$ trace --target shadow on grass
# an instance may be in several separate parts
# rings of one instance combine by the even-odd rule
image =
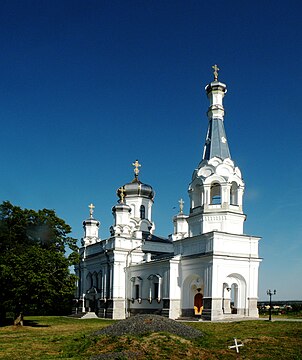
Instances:
[[[24,326],[33,327],[39,327],[43,328],[46,327],[50,327],[50,325],[40,324],[36,321],[32,320],[24,320],[23,323]]]
[[[23,320],[23,326],[32,327],[39,327],[43,328],[46,327],[50,327],[50,325],[40,324],[36,321],[30,320]],[[0,327],[11,326],[15,326],[14,323],[13,319],[6,319],[0,322]],[[16,326],[20,326],[20,327],[22,326],[18,325]]]

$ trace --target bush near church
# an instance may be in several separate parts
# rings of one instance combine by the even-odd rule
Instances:
[[[0,292],[1,302],[0,319],[2,324],[14,314],[15,320],[21,313],[25,314],[48,315],[60,315],[70,313],[71,305],[75,287],[76,276],[69,272],[69,266],[78,262],[76,239],[70,237],[71,227],[58,217],[54,210],[43,209],[38,211],[22,208],[12,205],[8,200],[0,204]],[[64,256],[68,247],[71,251],[70,256]]]

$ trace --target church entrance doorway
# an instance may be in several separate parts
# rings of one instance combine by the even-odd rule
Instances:
[[[197,289],[198,293],[194,296],[194,314],[197,315],[202,315],[203,305],[203,296],[200,292],[201,289]]]
[[[196,274],[191,274],[186,277],[183,283],[182,288],[182,317],[188,317],[201,316],[203,309],[203,300],[204,286],[203,279],[200,275]]]
[[[88,310],[89,312],[93,312],[97,313],[98,308],[97,307],[97,289],[94,287],[93,287],[87,291],[86,300],[87,298],[88,304]]]

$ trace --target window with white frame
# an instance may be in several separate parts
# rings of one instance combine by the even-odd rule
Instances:
[[[149,294],[148,299],[150,303],[151,303],[153,299],[158,301],[159,303],[161,299],[161,285],[162,279],[161,275],[157,274],[152,274],[148,277],[149,283]]]
[[[141,294],[142,288],[142,278],[138,276],[134,277],[133,276],[130,280],[132,284],[131,288],[131,292],[130,296],[132,300],[132,301],[136,300],[140,301],[142,297],[142,292]]]

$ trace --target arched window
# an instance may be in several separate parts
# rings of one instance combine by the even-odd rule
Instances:
[[[89,272],[86,277],[87,290],[88,289],[89,289],[93,286],[93,282],[91,273]]]
[[[149,302],[151,303],[153,299],[155,299],[159,302],[160,302],[161,296],[161,283],[162,279],[161,275],[157,274],[151,274],[150,276],[149,274],[148,280],[150,281],[149,285]]]
[[[211,195],[211,203],[212,205],[216,205],[221,204],[221,187],[219,183],[213,183],[211,186],[210,197]]]
[[[142,293],[141,295],[142,289],[142,278],[138,276],[137,277],[133,277],[129,280],[132,282],[131,292],[130,296],[133,301],[136,300],[140,300],[141,302]]]
[[[135,299],[139,299],[140,295],[140,288],[139,284],[135,284],[135,288],[134,297]]]
[[[98,274],[98,286],[97,286],[99,290],[99,291],[101,294],[103,289],[102,283],[103,279],[102,272],[101,269]]]
[[[236,182],[232,182],[231,188],[230,191],[230,204],[233,205],[238,205],[238,186]]]
[[[96,288],[98,288],[98,275],[95,271],[92,276],[92,286]]]
[[[140,207],[140,219],[145,219],[145,207],[146,206],[142,205]]]

